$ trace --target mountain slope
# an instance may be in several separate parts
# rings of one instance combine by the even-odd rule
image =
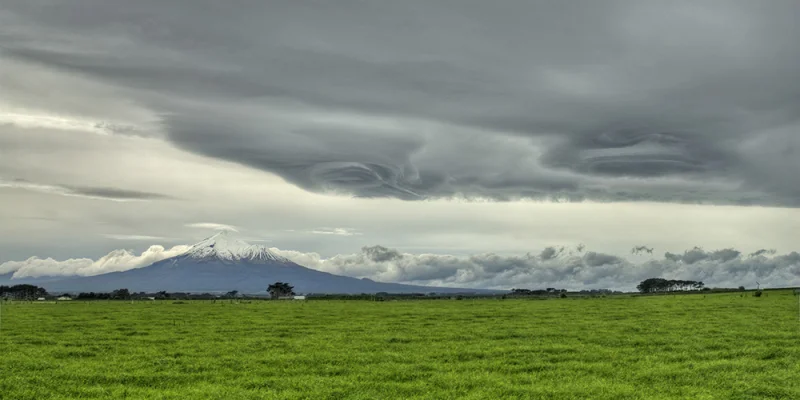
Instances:
[[[269,284],[279,281],[291,283],[297,293],[364,293],[387,292],[395,293],[430,292],[450,293],[459,292],[483,292],[475,289],[440,288],[379,282],[336,275],[303,267],[272,252],[264,246],[252,245],[237,239],[230,232],[222,232],[194,245],[185,253],[142,268],[87,277],[78,277],[48,282],[44,287],[51,292],[83,292],[87,291],[106,292],[125,287],[134,292],[154,292],[164,290],[174,292],[224,292],[235,290],[245,293],[264,292]]]

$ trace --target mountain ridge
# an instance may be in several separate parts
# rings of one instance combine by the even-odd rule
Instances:
[[[223,231],[201,241],[190,247],[185,253],[153,263],[149,266],[122,271],[83,277],[51,278],[40,281],[47,290],[53,292],[105,292],[126,288],[134,292],[155,292],[164,290],[174,292],[227,292],[233,290],[254,294],[266,292],[267,285],[278,281],[291,283],[297,293],[355,294],[384,292],[397,293],[457,293],[496,292],[491,290],[462,288],[434,287],[382,282],[338,275],[307,268],[273,252],[263,245],[252,245],[239,239],[230,231]]]
[[[252,245],[236,237],[232,231],[224,230],[193,245],[184,253],[173,258],[183,257],[206,261],[217,260],[226,262],[245,261],[257,263],[262,262],[281,262],[283,263],[292,262],[288,259],[276,254],[263,245]]]

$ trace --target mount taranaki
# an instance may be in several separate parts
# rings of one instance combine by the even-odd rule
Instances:
[[[252,245],[237,239],[229,232],[223,231],[196,244],[183,254],[157,262],[149,266],[125,271],[84,277],[37,279],[37,283],[51,292],[106,292],[121,288],[127,288],[133,292],[155,292],[164,290],[171,292],[224,292],[235,290],[245,293],[264,292],[269,284],[279,281],[291,283],[296,293],[340,293],[345,294],[387,292],[394,293],[428,292],[449,293],[484,292],[484,290],[418,286],[392,283],[385,283],[331,274],[304,267],[274,253],[264,246]]]

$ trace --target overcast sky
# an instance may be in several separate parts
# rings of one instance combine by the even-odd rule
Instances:
[[[630,257],[633,246],[648,245],[659,259],[699,246],[709,251],[733,248],[744,254],[772,248],[785,255],[800,248],[800,24],[800,3],[794,0],[748,1],[512,1],[430,0],[374,1],[25,0],[4,3],[0,15],[0,262],[40,257],[97,259],[116,249],[131,249],[137,256],[156,243],[166,249],[192,243],[226,226],[246,239],[324,259],[337,255],[365,257],[361,247],[381,245],[407,255],[467,256],[488,253],[517,258],[556,245]],[[328,265],[329,270],[390,280],[420,281],[401,275],[345,271]],[[521,269],[533,274],[541,264],[525,264]],[[790,257],[780,268],[798,266]],[[447,270],[428,260],[427,268]]]

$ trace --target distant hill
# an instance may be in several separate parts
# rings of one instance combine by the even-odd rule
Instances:
[[[53,280],[53,278],[35,280],[51,292],[106,292],[121,288],[127,288],[134,292],[154,292],[163,290],[173,292],[224,292],[235,290],[245,293],[264,292],[269,284],[279,281],[291,283],[296,293],[339,293],[343,294],[387,292],[392,293],[459,293],[496,292],[487,290],[432,287],[379,282],[342,276],[306,268],[272,252],[264,246],[252,245],[234,237],[233,233],[223,231],[194,245],[184,254],[157,262],[147,267],[86,277],[73,277]]]

